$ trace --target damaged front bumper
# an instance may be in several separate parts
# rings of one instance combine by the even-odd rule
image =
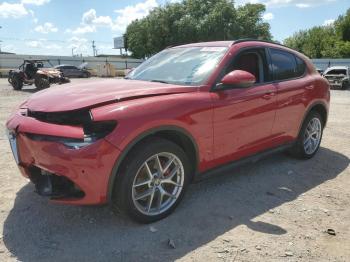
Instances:
[[[20,110],[11,116],[7,124],[7,128],[9,132],[9,138],[12,150],[19,168],[23,176],[27,177],[35,184],[37,192],[42,195],[50,197],[54,201],[58,202],[83,205],[84,204],[102,204],[107,202],[108,181],[112,171],[113,166],[120,154],[119,150],[102,137],[92,143],[82,147],[72,147],[61,141],[74,141],[84,138],[84,131],[83,127],[77,126],[68,126],[40,121],[24,114]]]

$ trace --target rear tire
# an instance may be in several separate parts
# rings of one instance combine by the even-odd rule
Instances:
[[[160,138],[152,138],[135,147],[124,161],[117,175],[117,179],[114,187],[112,201],[113,207],[140,223],[150,223],[162,219],[172,213],[183,197],[189,183],[191,174],[191,170],[188,158],[184,151],[177,145],[167,140]]]
[[[319,148],[322,139],[323,131],[323,121],[321,115],[315,111],[311,111],[308,115],[304,121],[297,140],[295,144],[290,151],[291,155],[297,158],[302,159],[309,159],[313,157],[317,152]]]

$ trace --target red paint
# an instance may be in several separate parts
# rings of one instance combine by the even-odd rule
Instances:
[[[60,86],[36,93],[23,104],[17,113],[12,114],[7,124],[7,129],[16,130],[20,157],[20,169],[24,176],[28,176],[28,166],[35,165],[58,175],[68,177],[85,192],[85,197],[77,200],[61,200],[61,202],[76,204],[98,204],[107,202],[108,186],[113,167],[121,155],[133,141],[150,130],[165,127],[175,127],[185,131],[194,141],[198,149],[198,163],[191,163],[197,166],[199,173],[240,158],[295,140],[298,134],[301,123],[307,112],[315,103],[322,104],[328,113],[329,101],[329,87],[327,81],[316,73],[310,61],[301,54],[278,45],[256,41],[243,42],[232,45],[232,42],[217,42],[192,44],[192,46],[231,46],[219,65],[204,85],[196,87],[181,86],[141,81],[112,79]],[[307,66],[307,71],[304,77],[293,80],[267,83],[246,88],[211,91],[224,66],[244,47],[273,47],[287,50],[305,59]],[[62,137],[81,138],[84,134],[81,126],[66,126],[42,122],[20,114],[26,108],[33,111],[58,112],[90,108],[94,121],[115,120],[118,124],[114,131],[94,144],[78,150],[69,149],[63,145],[56,142],[34,141],[27,137],[25,133],[43,134]]]
[[[257,82],[256,81],[255,76],[248,72],[240,70],[234,70],[226,75],[222,78],[221,83],[225,85],[235,84],[248,83],[248,84]]]

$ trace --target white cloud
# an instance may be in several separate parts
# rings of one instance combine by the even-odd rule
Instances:
[[[97,16],[96,14],[96,10],[94,9],[90,9],[90,10],[84,13],[82,17],[82,24],[100,26],[110,26],[112,23],[112,19],[108,16]]]
[[[42,41],[28,41],[30,42],[26,42],[25,45],[29,47],[36,48],[42,48],[43,46]]]
[[[269,12],[270,13],[266,13],[263,15],[263,19],[267,21],[274,19],[274,17],[273,13]]]
[[[68,46],[69,49],[74,49],[74,52],[78,54],[80,53],[87,54],[89,51],[89,47],[88,43],[89,41],[85,38],[77,37],[75,36],[69,39],[68,40],[69,45]]]
[[[66,31],[67,33],[78,34],[82,34],[96,32],[96,28],[99,27],[111,27],[112,25],[112,19],[108,16],[98,16],[96,15],[96,11],[95,9],[91,9],[89,10],[83,14],[81,23],[80,24],[76,29],[67,29]]]
[[[28,15],[29,12],[28,11],[24,6],[23,4],[19,3],[10,3],[4,2],[0,4],[0,18],[19,18]]]
[[[83,25],[78,27],[77,28],[72,30],[73,29],[67,29],[66,32],[69,33],[80,35],[82,34],[96,32],[96,28],[95,26],[87,25]]]
[[[335,21],[335,19],[328,19],[324,21],[323,26],[328,26],[332,25]]]
[[[10,52],[16,52],[16,49],[14,45],[13,44],[10,44],[6,45],[1,48],[3,50],[1,51]]]
[[[30,5],[28,4],[39,6],[43,5],[50,2],[50,0],[22,0],[21,2],[22,4],[26,4]]]
[[[63,48],[62,46],[56,43],[51,43],[46,39],[42,38],[44,39],[39,39],[35,41],[30,41],[25,43],[26,46],[32,48],[46,50],[59,50]]]
[[[310,4],[298,3],[297,2],[296,7],[301,8],[309,8],[310,6]]]
[[[122,32],[126,29],[127,25],[133,21],[134,20],[142,18],[148,15],[151,10],[158,6],[158,3],[154,0],[144,0],[146,1],[137,4],[133,6],[128,6],[122,9],[115,10],[115,11],[118,15],[114,22],[113,26],[112,27],[113,30]]]
[[[44,33],[42,34],[47,34],[51,32],[57,32],[58,30],[59,29],[52,24],[52,23],[47,22],[42,25],[36,26],[34,30],[37,32]]]

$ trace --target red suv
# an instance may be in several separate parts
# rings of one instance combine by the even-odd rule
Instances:
[[[180,202],[190,182],[220,167],[229,167],[234,163],[255,159],[263,154],[280,150],[287,150],[297,157],[307,159],[313,157],[320,145],[323,129],[327,120],[330,96],[329,83],[318,74],[308,58],[297,52],[281,45],[255,40],[240,40],[189,44],[166,49],[145,61],[124,79],[105,79],[62,86],[41,91],[33,95],[13,113],[7,123],[8,134],[15,159],[22,174],[34,183],[37,192],[57,202],[73,204],[101,204],[108,203],[140,222],[152,222],[169,215]]]

